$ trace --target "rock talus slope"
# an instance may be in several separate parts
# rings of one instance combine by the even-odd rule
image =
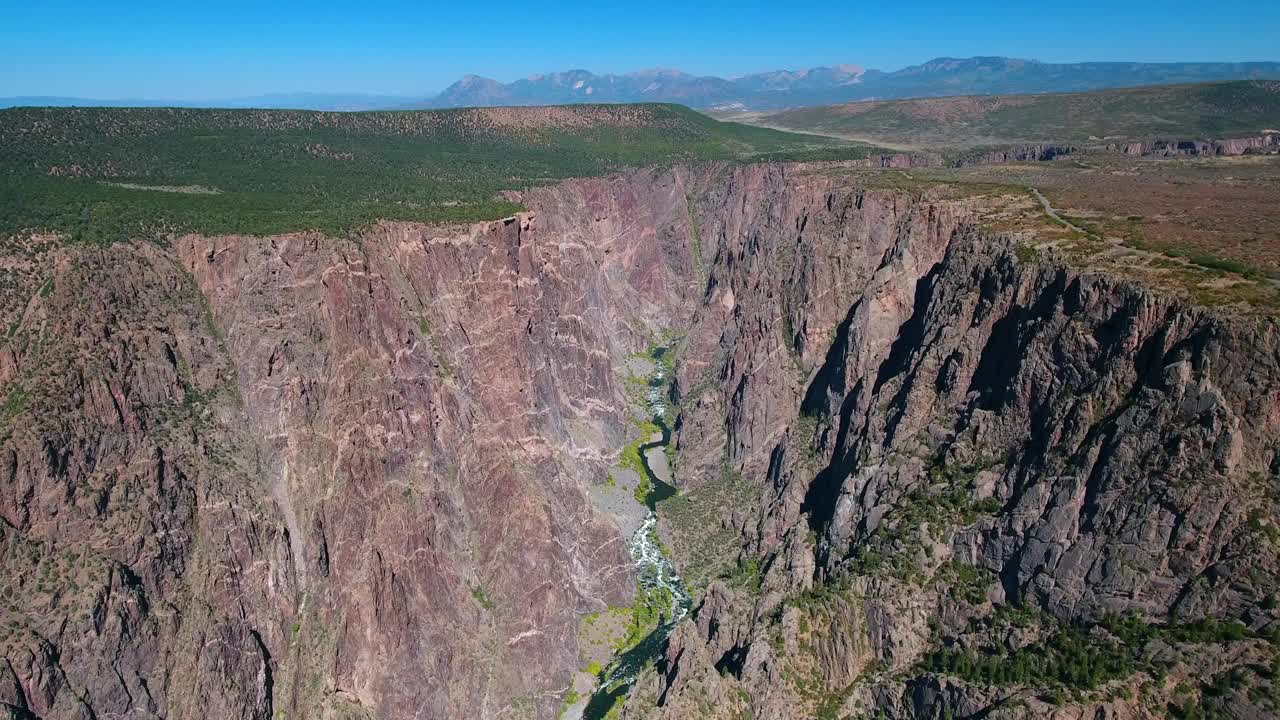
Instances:
[[[461,229],[385,223],[346,241],[306,233],[266,238],[183,236],[169,245],[68,246],[41,236],[9,246],[4,264],[0,513],[4,568],[0,707],[18,718],[300,717],[339,718],[556,717],[579,659],[578,617],[631,599],[635,583],[621,532],[586,499],[625,443],[630,415],[623,380],[625,360],[663,334],[676,333],[674,454],[682,504],[659,507],[663,536],[699,603],[618,711],[625,717],[957,716],[1002,713],[1145,716],[1144,697],[1173,698],[1174,686],[1270,662],[1261,634],[1275,621],[1278,342],[1273,322],[1224,318],[1108,277],[1079,272],[975,229],[982,208],[970,202],[847,186],[836,174],[799,166],[757,165],[639,172],[530,190],[520,217]],[[1032,682],[979,683],[925,666],[938,651],[997,643],[991,619],[1016,606],[1039,614],[997,640],[1011,653],[1068,628],[1127,612],[1155,622],[1238,618],[1248,635],[1228,645],[1168,643],[1163,678],[1143,670],[1050,705]],[[1219,702],[1261,713],[1264,699],[1239,692]]]

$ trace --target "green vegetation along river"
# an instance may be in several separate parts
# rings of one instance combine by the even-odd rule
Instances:
[[[640,446],[640,457],[645,475],[652,488],[645,498],[649,511],[644,521],[629,540],[629,551],[635,564],[638,581],[637,603],[646,602],[661,607],[661,615],[654,630],[632,647],[617,655],[603,671],[600,685],[589,701],[583,714],[585,720],[597,720],[607,717],[610,711],[626,694],[642,669],[661,655],[671,631],[690,611],[692,600],[675,568],[663,551],[657,535],[656,502],[676,494],[676,489],[657,474],[650,463],[649,452],[656,449],[661,453],[670,441],[670,429],[666,421],[663,395],[668,381],[662,361],[666,348],[656,348],[652,354],[658,368],[649,383],[648,403],[653,422],[661,429],[661,438]]]

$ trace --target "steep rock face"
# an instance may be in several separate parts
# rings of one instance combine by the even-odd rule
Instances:
[[[663,223],[683,222],[683,196],[673,188],[641,197],[625,183],[598,180],[532,198],[537,213],[448,236],[410,225],[385,225],[348,244],[301,236],[265,240],[184,238],[177,251],[207,297],[237,365],[247,411],[273,462],[267,472],[295,549],[303,615],[287,694],[289,705],[305,712],[319,683],[335,709],[355,705],[376,717],[486,717],[515,710],[551,715],[577,659],[577,614],[627,602],[633,586],[619,530],[592,513],[583,489],[602,480],[610,456],[622,446],[627,419],[617,367],[669,319],[688,288],[680,283],[690,261],[662,243]]]
[[[903,685],[938,642],[982,644],[965,630],[999,605],[1020,604],[1042,609],[1057,623],[1088,623],[1118,612],[1158,622],[1233,617],[1255,632],[1268,632],[1275,619],[1276,426],[1280,392],[1275,323],[1220,318],[1124,283],[1046,262],[1020,261],[1008,241],[984,237],[938,208],[911,207],[908,213],[878,211],[881,237],[862,235],[831,213],[848,199],[793,186],[757,207],[785,209],[724,230],[709,297],[691,336],[681,372],[719,378],[723,386],[682,400],[679,465],[684,469],[709,466],[712,447],[760,489],[756,517],[740,524],[744,559],[765,569],[756,589],[713,584],[695,618],[699,636],[677,636],[672,643],[706,645],[696,653],[670,650],[667,657],[704,655],[730,676],[708,691],[705,671],[681,665],[641,680],[628,715],[676,717],[688,698],[744,690],[755,717],[787,717],[821,710],[905,716],[990,712],[1017,695],[923,675]],[[1193,684],[1240,664],[1176,665]],[[1103,706],[1086,697],[1064,713],[1091,714]],[[857,194],[853,207],[878,207],[873,194]],[[1146,711],[1109,698],[1121,716]],[[1243,659],[1257,651],[1247,642],[1234,650]],[[1235,707],[1265,712],[1238,696]],[[1162,698],[1173,682],[1150,691]]]
[[[7,395],[3,507],[7,610],[3,701],[12,713],[51,717],[434,717],[553,716],[578,660],[576,624],[580,613],[628,603],[634,587],[623,537],[589,507],[585,494],[621,449],[629,417],[619,371],[626,354],[644,349],[696,291],[688,248],[686,197],[675,176],[642,176],[576,183],[529,195],[537,213],[466,229],[383,224],[353,242],[313,236],[178,238],[170,250],[144,244],[92,249],[39,241],[10,253],[5,313],[13,328],[0,360]]]
[[[1006,590],[1037,593],[1050,609],[1067,614],[1116,605],[1166,611],[1175,601],[1226,610],[1261,597],[1240,597],[1239,588],[1207,596],[1183,586],[1213,564],[1237,561],[1225,546],[1244,525],[1243,506],[1223,516],[1232,481],[1269,470],[1275,457],[1270,437],[1279,388],[1274,355],[1255,351],[1272,343],[1272,327],[1239,329],[1143,291],[1091,276],[1074,276],[1059,268],[1023,269],[1015,264],[956,250],[929,280],[911,318],[895,339],[896,357],[885,356],[874,385],[856,394],[828,393],[826,412],[844,441],[831,444],[837,462],[855,463],[872,476],[843,480],[829,529],[832,564],[847,552],[877,500],[886,455],[926,451],[940,453],[945,461],[972,464],[985,455],[988,474],[1000,475],[992,491],[1012,515],[996,525],[988,558],[1006,570]],[[838,411],[852,401],[855,409],[845,418]],[[1246,433],[1242,417],[1254,426]]]
[[[1280,133],[1269,133],[1260,136],[1214,140],[1156,140],[1118,144],[1108,144],[1107,149],[1120,152],[1126,155],[1170,157],[1183,156],[1233,156],[1254,153],[1275,153],[1280,146]]]
[[[750,475],[764,476],[774,447],[799,408],[812,368],[853,313],[861,315],[867,330],[850,344],[855,353],[873,354],[910,310],[914,285],[911,281],[935,261],[967,211],[963,205],[920,202],[906,194],[842,187],[828,175],[758,165],[741,171],[705,195],[697,210],[704,247],[715,247],[704,306],[690,331],[677,376],[682,399],[681,429],[678,436],[683,482],[694,485],[713,474],[723,456]],[[855,298],[869,287],[872,296],[855,306]]]
[[[51,271],[33,285],[26,306],[8,306],[12,330],[2,353],[5,390],[4,482],[0,487],[0,532],[6,575],[1,593],[6,603],[1,704],[16,717],[203,717],[270,718],[273,707],[272,646],[283,646],[281,619],[290,617],[295,579],[289,565],[290,550],[258,479],[259,467],[234,386],[235,370],[208,320],[194,286],[172,259],[152,247],[119,245],[104,249],[62,249],[45,243],[18,262]]]
[[[463,229],[384,223],[349,241],[302,234],[266,238],[186,236],[159,246],[68,247],[44,237],[7,248],[0,318],[11,328],[0,355],[4,388],[0,541],[6,570],[0,701],[12,717],[555,717],[579,660],[577,617],[631,599],[634,583],[620,531],[586,500],[630,436],[621,367],[663,332],[676,332],[676,475],[694,518],[658,511],[677,566],[705,577],[694,612],[630,693],[624,717],[789,717],[823,713],[938,717],[1048,709],[1035,695],[920,669],[940,643],[976,649],[992,638],[973,624],[1019,602],[1058,622],[1090,622],[1112,611],[1166,618],[1232,617],[1259,631],[1274,621],[1276,424],[1280,422],[1280,362],[1274,323],[1223,319],[1106,277],[1082,274],[974,230],[981,206],[851,186],[829,167],[758,165],[687,168],[571,182],[527,192],[522,216]],[[1201,655],[1203,669],[1175,666],[1153,695],[1166,698],[1177,680],[1269,661],[1260,641]],[[1056,709],[1065,716],[1142,717],[1143,707],[1119,696],[1079,698]],[[1034,647],[1052,631],[1048,622],[1002,631],[1009,648]]]
[[[960,158],[955,164],[959,167],[982,165],[1002,164],[1014,162],[1027,162],[1050,161],[1063,156],[1067,156],[1077,151],[1076,146],[1066,145],[1044,144],[1033,144],[980,152]]]

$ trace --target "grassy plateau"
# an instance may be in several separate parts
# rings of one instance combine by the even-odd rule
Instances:
[[[850,138],[903,147],[958,148],[1020,142],[1058,142],[1085,143],[1093,141],[1165,137],[1188,138],[1254,135],[1268,129],[1280,129],[1280,81],[1240,81],[1232,82],[1130,88],[1079,93],[965,96],[886,101],[867,101],[797,109],[768,114],[741,115],[737,118],[764,126]]]
[[[569,177],[600,175],[628,167],[694,160],[801,159],[865,156],[872,148],[714,120],[681,106],[651,104],[348,113],[154,108],[18,108],[0,111],[0,236],[28,230],[56,231],[79,241],[109,241],[182,232],[267,234],[312,229],[341,235],[379,219],[456,222],[496,219],[519,208],[502,193]]]

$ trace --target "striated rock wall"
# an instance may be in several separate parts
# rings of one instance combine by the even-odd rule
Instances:
[[[345,241],[305,233],[267,238],[184,236],[171,243],[82,247],[39,238],[5,248],[3,303],[0,533],[3,556],[0,703],[12,717],[257,718],[556,717],[579,659],[578,616],[629,601],[635,584],[619,530],[586,500],[628,437],[622,364],[664,332],[676,332],[676,477],[687,499],[686,516],[660,511],[663,535],[682,569],[706,564],[694,615],[674,631],[663,659],[635,685],[621,714],[631,717],[961,716],[1021,707],[1048,714],[1035,692],[973,684],[919,666],[938,647],[990,642],[973,624],[1017,603],[1044,612],[1045,621],[1003,638],[1014,647],[1035,644],[1053,622],[1089,622],[1113,611],[1152,619],[1231,617],[1260,632],[1275,622],[1275,488],[1280,358],[1274,322],[1222,318],[1111,278],[1082,273],[974,229],[980,205],[851,186],[823,165],[714,165],[574,181],[525,193],[528,214],[462,229],[386,223]],[[1179,681],[1267,660],[1258,642],[1196,666],[1177,665],[1148,695],[1165,698]],[[1144,705],[1117,697],[1077,697],[1052,712],[1141,717]]]
[[[740,696],[756,718],[836,713],[909,717],[989,713],[1014,699],[1033,715],[1059,713],[1030,690],[973,686],[921,672],[920,663],[937,647],[981,647],[990,638],[965,635],[997,606],[1023,605],[1047,613],[1042,628],[1096,621],[1111,614],[1132,614],[1154,623],[1234,618],[1255,634],[1269,633],[1277,620],[1276,472],[1280,369],[1275,321],[1221,318],[1124,282],[1027,257],[1009,242],[974,231],[954,208],[787,181],[760,192],[750,221],[720,226],[717,267],[681,364],[681,386],[704,390],[681,400],[680,471],[710,466],[714,447],[760,491],[757,512],[740,526],[744,560],[764,570],[755,587],[731,576],[709,588],[693,620],[699,632],[676,634],[658,673],[641,682],[626,709],[629,717],[681,717],[719,705],[725,718],[740,714],[721,699]],[[1190,661],[1208,649],[1187,646],[1172,666],[1178,682],[1163,678],[1130,703],[1086,693],[1060,710],[1065,718],[1101,712],[1144,716],[1182,682],[1194,687],[1239,665]],[[1269,705],[1242,690],[1222,701],[1240,712],[1265,714]],[[1256,662],[1256,645],[1241,641],[1237,663]],[[718,379],[718,385],[697,385],[698,374]]]
[[[98,249],[50,245],[9,264],[15,287],[5,312],[16,324],[0,361],[8,394],[2,529],[8,578],[3,702],[14,713],[48,717],[442,717],[554,716],[578,659],[577,624],[580,613],[628,603],[635,584],[619,530],[591,510],[585,494],[621,449],[628,419],[618,369],[627,353],[643,350],[696,290],[686,239],[686,199],[674,176],[580,182],[529,195],[536,213],[472,228],[443,229],[387,223],[350,242],[303,234],[267,238],[187,236],[165,249],[139,244]]]
[[[384,225],[349,244],[302,236],[265,239],[183,238],[176,250],[208,299],[237,365],[246,408],[272,462],[269,481],[294,542],[304,609],[288,702],[306,707],[313,684],[380,717],[489,717],[516,706],[549,714],[577,661],[577,614],[627,602],[631,592],[628,558],[617,529],[593,514],[584,496],[622,445],[627,420],[618,369],[626,353],[642,349],[686,293],[687,258],[662,243],[667,224],[684,222],[683,197],[672,187],[640,197],[625,183],[597,180],[531,200],[539,212],[449,235],[410,225]]]

